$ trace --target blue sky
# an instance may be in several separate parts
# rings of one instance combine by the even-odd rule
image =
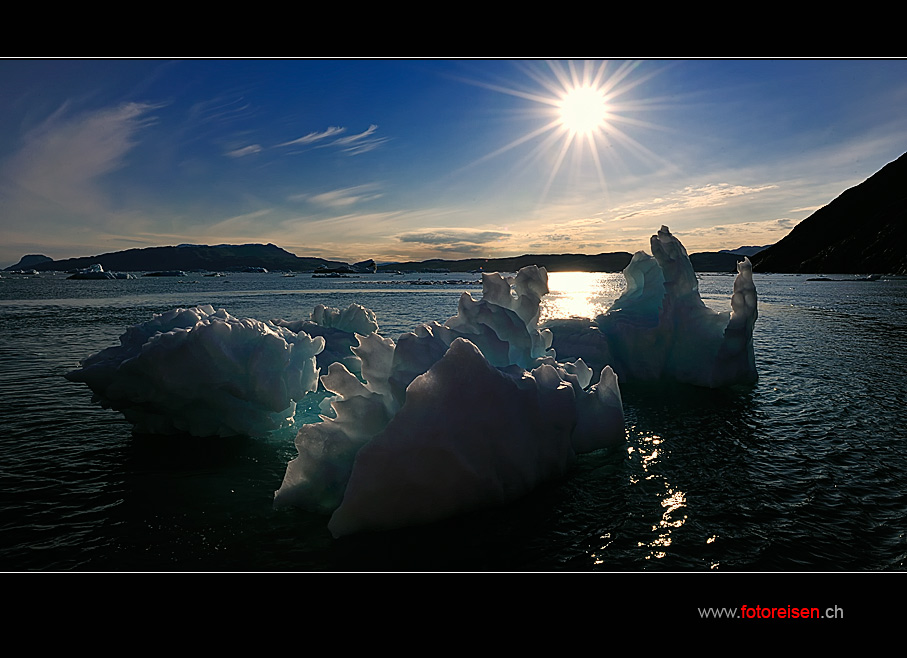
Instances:
[[[691,252],[774,243],[810,213],[907,151],[907,60],[652,60],[628,61],[449,60],[21,60],[0,60],[0,265],[11,264],[28,252],[62,258],[157,245],[271,242],[297,254],[352,261],[510,256],[526,253],[591,253],[648,250],[648,237],[667,224]],[[599,93],[595,120],[572,134],[557,103],[570,89],[584,85]]]

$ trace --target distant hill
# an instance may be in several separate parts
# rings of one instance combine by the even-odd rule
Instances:
[[[38,265],[53,260],[49,257],[44,255],[34,254],[23,256],[19,262],[4,269],[4,271],[12,271],[37,269]]]
[[[744,246],[731,250],[726,249],[720,250],[720,253],[729,253],[741,256],[751,257],[772,245],[766,245],[764,246]]]
[[[494,272],[514,272],[527,265],[536,265],[544,268],[550,272],[619,272],[626,268],[632,256],[626,252],[613,252],[595,255],[573,254],[560,254],[526,255],[509,258],[449,260],[437,259],[414,262],[381,264],[377,267],[379,272],[397,271],[406,272],[417,272],[438,271],[461,272],[483,271]],[[718,252],[702,252],[689,255],[695,272],[736,272],[736,263],[744,257],[734,253]]]
[[[907,274],[907,169],[907,154],[904,154],[859,185],[847,190],[831,202],[802,221],[782,240],[752,258],[755,272],[827,273],[874,273]]]
[[[575,254],[559,254],[525,255],[507,258],[480,258],[457,260],[431,259],[423,261],[386,264],[378,266],[378,272],[398,271],[407,272],[437,271],[468,272],[480,270],[490,272],[515,272],[528,265],[543,267],[550,272],[580,271],[585,272],[621,272],[630,262],[631,254],[624,252],[614,252],[595,255]]]
[[[346,263],[318,258],[299,257],[272,244],[247,244],[243,245],[186,245],[133,249],[87,257],[42,261],[30,266],[35,269],[45,271],[65,271],[73,269],[83,269],[97,263],[101,264],[105,270],[122,272],[137,271],[181,270],[235,271],[250,267],[261,267],[272,270],[313,271],[318,267],[329,268],[343,267]]]
[[[106,271],[121,272],[175,270],[237,271],[249,267],[263,267],[269,270],[312,271],[325,272],[372,272],[376,264],[371,260],[352,265],[339,261],[299,257],[272,244],[224,245],[187,245],[133,249],[92,256],[59,260],[37,255],[26,256],[6,270],[33,269],[45,271],[63,271],[87,268],[100,263]],[[547,254],[485,259],[481,258],[456,260],[434,259],[414,262],[388,263],[377,266],[377,272],[401,271],[406,272],[444,271],[455,272],[489,271],[514,272],[527,265],[543,266],[550,272],[580,271],[585,272],[620,272],[629,264],[632,255],[624,251],[593,255],[579,254]],[[706,252],[690,255],[695,271],[710,271],[731,272],[736,271],[737,256],[729,253]]]
[[[693,268],[695,272],[737,272],[737,262],[743,260],[744,256],[729,252],[701,252],[688,255]]]

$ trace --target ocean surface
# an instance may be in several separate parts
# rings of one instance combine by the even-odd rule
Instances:
[[[481,296],[479,275],[364,275],[357,278],[325,279],[272,273],[98,281],[68,280],[61,274],[1,275],[0,289],[0,571],[748,571],[894,571],[907,565],[907,280],[809,282],[806,275],[755,275],[760,304],[754,342],[760,381],[754,386],[717,391],[686,387],[622,387],[627,436],[625,446],[581,456],[569,474],[515,503],[420,527],[332,540],[325,515],[271,507],[288,461],[296,456],[293,428],[261,440],[136,436],[120,414],[92,404],[89,388],[63,379],[86,356],[117,343],[125,328],[172,308],[209,303],[238,317],[303,319],[319,304],[343,308],[354,302],[375,310],[382,334],[394,338],[420,323],[455,316],[460,292]],[[551,274],[542,317],[590,316],[607,309],[625,286],[621,274]],[[700,275],[700,289],[706,305],[728,311],[733,275]],[[313,394],[299,405],[296,423],[313,422],[321,395]]]

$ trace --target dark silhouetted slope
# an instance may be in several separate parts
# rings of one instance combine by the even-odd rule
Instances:
[[[35,269],[61,271],[86,268],[98,262],[106,271],[198,270],[221,271],[239,270],[249,267],[261,267],[271,270],[311,271],[318,267],[337,267],[346,263],[318,258],[301,258],[272,244],[248,244],[244,245],[187,245],[133,249],[93,256],[45,262],[35,265]]]
[[[701,252],[688,255],[695,272],[721,272],[728,273],[737,271],[737,262],[743,260],[745,256],[726,252]]]
[[[837,198],[802,221],[781,241],[752,257],[755,271],[766,272],[829,273],[878,273],[907,274],[907,153],[885,167],[862,183],[845,191]]]
[[[26,269],[34,269],[42,264],[52,260],[51,258],[43,255],[35,254],[23,256],[18,263],[5,268],[5,271],[14,271]]]

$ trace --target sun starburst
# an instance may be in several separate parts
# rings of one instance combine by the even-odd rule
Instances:
[[[627,100],[628,92],[649,78],[655,71],[641,76],[637,70],[640,62],[588,61],[548,61],[545,68],[539,67],[537,62],[520,62],[520,67],[535,84],[530,90],[494,85],[481,85],[494,90],[531,101],[537,105],[528,114],[543,119],[541,124],[482,158],[478,162],[489,159],[529,142],[537,142],[529,156],[531,160],[545,158],[551,161],[550,174],[540,193],[544,199],[572,151],[578,172],[593,167],[602,191],[608,191],[602,157],[619,158],[615,145],[644,158],[658,158],[620,128],[618,124],[652,127],[636,117],[646,104],[637,100]]]
[[[601,89],[585,85],[569,89],[560,100],[559,106],[560,120],[563,126],[574,136],[588,137],[605,126],[608,116],[608,108],[605,96]]]

